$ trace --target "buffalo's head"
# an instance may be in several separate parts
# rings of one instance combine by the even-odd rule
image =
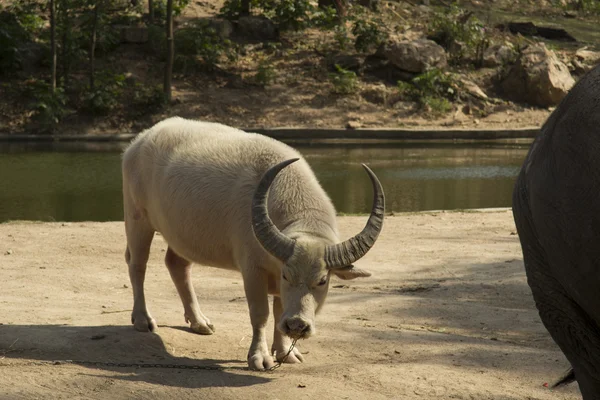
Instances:
[[[292,338],[307,338],[315,332],[315,315],[324,303],[327,294],[331,273],[343,279],[352,279],[371,276],[369,272],[354,268],[353,263],[365,255],[374,244],[382,228],[384,215],[384,194],[380,183],[375,175],[367,166],[363,165],[371,180],[374,192],[374,199],[371,214],[365,227],[359,234],[341,243],[331,244],[323,239],[308,235],[302,235],[292,238],[287,236],[278,229],[268,215],[267,202],[269,188],[280,170],[299,159],[291,159],[274,166],[264,174],[255,193],[252,206],[252,223],[255,235],[265,250],[284,263],[281,271],[280,294],[283,305],[283,312],[278,329]]]

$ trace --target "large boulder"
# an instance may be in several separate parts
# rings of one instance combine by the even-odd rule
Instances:
[[[600,63],[600,52],[596,51],[589,50],[586,46],[582,48],[577,50],[575,54],[575,58],[579,61],[585,64],[592,65],[596,65]]]
[[[245,16],[238,19],[236,27],[236,33],[246,39],[258,40],[260,41],[277,40],[279,36],[278,30],[273,21],[263,16]]]
[[[548,107],[557,105],[573,86],[575,82],[566,65],[557,58],[554,52],[547,49],[543,43],[531,45],[524,49],[516,63],[512,67],[507,76],[500,84],[505,96],[514,101],[527,103],[539,106]]]
[[[433,41],[426,39],[406,40],[396,37],[392,37],[382,44],[377,54],[386,59],[398,69],[416,74],[420,74],[434,68],[444,68],[447,64],[447,56],[443,48]]]
[[[488,47],[484,52],[483,57],[483,65],[486,67],[496,67],[507,64],[513,62],[516,58],[517,54],[513,47],[503,44],[499,44]]]

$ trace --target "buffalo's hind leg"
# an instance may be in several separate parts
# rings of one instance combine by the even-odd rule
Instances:
[[[151,316],[147,309],[144,291],[144,284],[145,276],[151,243],[154,235],[154,231],[143,217],[135,213],[128,213],[126,207],[125,214],[125,222],[127,241],[127,248],[125,254],[125,258],[128,265],[130,279],[133,291],[134,303],[131,320],[136,330],[143,332],[154,331],[157,327],[156,322]]]
[[[200,308],[191,279],[191,262],[178,255],[169,246],[165,258],[165,263],[169,270],[172,279],[175,285],[183,304],[185,320],[191,324],[191,329],[195,332],[201,334],[210,335],[214,333],[215,329],[208,318],[203,314]]]

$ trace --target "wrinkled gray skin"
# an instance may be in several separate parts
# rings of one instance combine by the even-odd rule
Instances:
[[[600,133],[600,67],[596,67],[579,81],[551,115],[533,144],[518,177],[513,195],[513,212],[521,243],[528,282],[544,325],[572,365],[575,378],[578,382],[584,399],[600,399]]]

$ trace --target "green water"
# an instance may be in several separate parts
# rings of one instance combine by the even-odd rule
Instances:
[[[529,145],[420,144],[406,144],[367,146],[345,145],[294,145],[301,151],[313,168],[318,178],[331,197],[338,211],[344,213],[361,213],[370,211],[372,193],[368,177],[360,165],[363,161],[372,168],[381,180],[386,193],[388,211],[410,211],[499,207],[510,207],[512,187],[515,177],[526,154]],[[0,222],[10,220],[99,221],[122,220],[120,156],[123,144],[91,144],[32,145],[0,143]]]

